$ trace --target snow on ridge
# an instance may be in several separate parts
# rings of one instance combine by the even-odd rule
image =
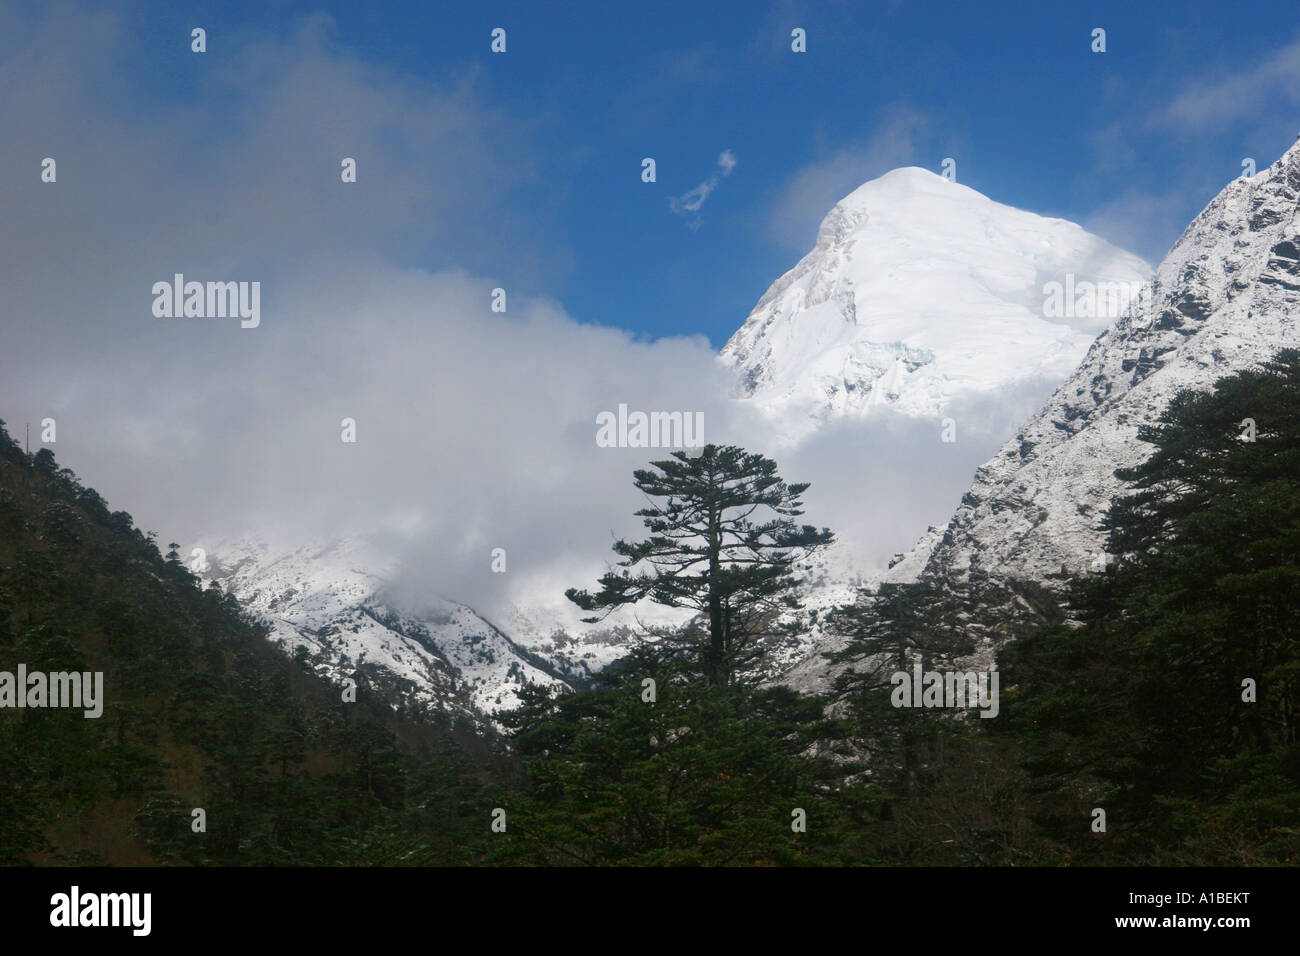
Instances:
[[[395,562],[359,538],[350,537],[322,544],[309,544],[287,553],[271,552],[263,541],[251,537],[214,545],[209,549],[210,577],[232,592],[271,629],[271,640],[291,655],[302,647],[311,655],[319,673],[338,683],[365,664],[373,668],[393,699],[404,699],[478,721],[518,704],[518,692],[527,681],[550,686],[567,686],[563,680],[541,667],[502,632],[465,605],[432,594],[416,608],[398,605],[387,591],[387,582],[398,569]]]

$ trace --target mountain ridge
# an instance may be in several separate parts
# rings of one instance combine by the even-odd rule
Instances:
[[[1044,405],[979,470],[946,527],[931,530],[881,578],[885,583],[929,582],[952,591],[999,592],[998,605],[967,608],[987,620],[1021,620],[1036,617],[1022,584],[1059,591],[1072,576],[1103,569],[1110,559],[1099,523],[1109,504],[1128,487],[1114,472],[1138,464],[1150,448],[1138,439],[1139,426],[1153,422],[1181,389],[1204,391],[1222,376],[1257,366],[1285,346],[1300,343],[1295,316],[1300,309],[1300,139],[1268,169],[1226,185],[1189,224],[1126,313],[1095,340],[1081,363]],[[824,688],[832,673],[818,653],[836,648],[835,638],[826,638],[785,675],[792,685],[808,689]],[[990,663],[1009,633],[987,639],[980,655]]]
[[[924,575],[991,572],[990,564],[1003,569],[994,576],[1053,577],[1091,567],[1102,541],[1094,525],[1106,503],[1125,487],[1113,470],[1136,464],[1144,447],[1136,438],[1138,425],[1152,421],[1180,388],[1206,389],[1219,376],[1263,361],[1279,348],[1297,342],[1294,310],[1300,302],[1300,142],[1251,180],[1233,180],[1199,213],[1171,249],[1133,309],[1097,339],[1081,365],[1040,411],[978,473],[970,491],[928,560]],[[977,527],[994,521],[1000,506],[1025,494],[1037,502],[1049,486],[1034,483],[1044,470],[1070,475],[1050,485],[1049,516],[1013,533],[1017,546],[977,555],[961,542],[977,540]],[[1078,521],[1071,517],[1065,487],[1085,477],[1092,490],[1074,503]],[[1028,475],[1016,473],[1039,462]],[[1075,453],[1062,461],[1065,448]]]

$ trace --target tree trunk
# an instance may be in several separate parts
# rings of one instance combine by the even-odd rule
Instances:
[[[719,590],[721,539],[720,523],[721,515],[720,509],[716,503],[710,506],[708,522],[709,572],[709,613],[710,623],[709,648],[706,658],[706,682],[712,686],[722,686],[727,683],[724,662],[724,621]],[[715,477],[710,472],[710,485]]]

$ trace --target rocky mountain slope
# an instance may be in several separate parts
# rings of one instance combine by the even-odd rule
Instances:
[[[1153,421],[1180,389],[1207,390],[1217,378],[1257,364],[1283,347],[1300,345],[1300,145],[1299,141],[1273,165],[1252,178],[1233,180],[1190,224],[1129,311],[1097,338],[1078,368],[1043,407],[979,471],[946,529],[933,531],[887,573],[885,581],[930,579],[956,589],[1009,587],[1012,594],[1024,592],[1015,581],[1057,587],[1069,576],[1101,568],[1108,560],[1098,522],[1113,499],[1125,489],[1113,472],[1144,460],[1150,448],[1136,438],[1139,425]],[[815,652],[787,675],[796,686],[820,687],[828,671]],[[971,607],[972,616],[1005,619],[1030,610],[1018,598],[999,607]],[[1007,632],[992,629],[987,642],[990,653]],[[816,649],[831,650],[832,640]]]
[[[350,539],[279,554],[258,540],[248,539],[213,547],[208,577],[234,593],[251,611],[271,626],[271,639],[291,656],[304,650],[320,674],[337,683],[362,668],[395,699],[411,700],[476,722],[518,703],[517,692],[527,682],[562,687],[573,673],[583,673],[570,655],[556,654],[546,658],[525,649],[465,605],[430,594],[419,606],[394,601],[386,585],[396,571],[392,561],[359,540]]]
[[[1113,471],[1139,463],[1150,449],[1136,439],[1139,424],[1153,420],[1180,389],[1206,390],[1219,377],[1255,364],[1284,347],[1300,344],[1296,321],[1300,303],[1300,141],[1275,163],[1249,180],[1235,179],[1195,218],[1161,264],[1134,308],[1097,339],[1082,363],[1045,406],[978,473],[962,504],[927,556],[922,573],[964,580],[977,575],[1050,581],[1105,562],[1097,520],[1123,486]]]

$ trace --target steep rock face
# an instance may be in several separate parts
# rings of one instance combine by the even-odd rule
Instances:
[[[813,250],[772,285],[720,354],[737,376],[736,394],[759,404],[791,439],[801,437],[829,418],[867,414],[882,404],[913,416],[937,417],[954,398],[1032,380],[1060,381],[1078,364],[1093,337],[1119,314],[1121,303],[1150,277],[1149,266],[1065,220],[1045,218],[994,202],[972,189],[915,167],[898,169],[861,186],[835,206],[823,221]],[[1065,295],[1101,285],[1111,296]],[[1046,290],[1058,282],[1061,296],[1055,299]]]
[[[1095,341],[1081,365],[1044,406],[975,476],[975,481],[942,535],[922,542],[897,580],[923,566],[922,574],[960,583],[981,578],[1053,581],[1101,566],[1107,559],[1098,522],[1123,485],[1113,471],[1142,462],[1151,449],[1136,438],[1139,425],[1153,421],[1180,389],[1207,390],[1217,378],[1259,363],[1283,347],[1299,345],[1296,318],[1300,303],[1300,142],[1270,167],[1249,180],[1235,179],[1193,221],[1170,252],[1133,308]]]

